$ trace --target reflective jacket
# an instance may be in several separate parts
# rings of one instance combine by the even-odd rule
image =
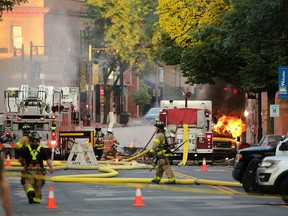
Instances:
[[[46,160],[50,159],[50,158],[45,148],[42,147],[38,144],[30,144],[23,148],[21,152],[20,150],[20,158],[24,160],[25,160],[25,167],[35,166],[39,166],[38,165],[43,168],[44,168],[44,166],[43,161]]]
[[[172,156],[172,154],[170,150],[168,148],[168,144],[167,146],[166,141],[165,134],[162,132],[158,132],[160,133],[157,133],[153,141],[153,146],[150,150],[150,153],[154,154],[156,151],[157,155],[158,156],[162,157],[167,156]]]
[[[29,145],[29,138],[26,136],[22,136],[16,144],[17,147],[20,148],[24,147],[28,145]]]
[[[96,132],[95,139],[95,146],[97,150],[102,150],[104,149],[103,140],[104,134],[101,132]]]
[[[102,142],[103,142],[105,152],[106,151],[111,151],[113,150],[113,146],[114,148],[116,144],[116,147],[119,143],[115,137],[114,135],[107,133],[103,138]]]

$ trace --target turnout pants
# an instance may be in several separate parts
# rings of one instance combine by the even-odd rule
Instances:
[[[27,195],[30,191],[34,191],[35,195],[34,199],[32,200],[35,202],[40,202],[42,198],[42,188],[44,184],[45,180],[44,179],[44,170],[42,167],[38,166],[35,166],[31,167],[27,167],[22,170],[22,182],[24,190],[26,194]]]
[[[158,179],[161,179],[163,175],[164,171],[165,172],[169,180],[170,179],[174,179],[174,175],[170,164],[169,161],[170,160],[166,157],[164,158],[160,158],[158,161],[158,165],[155,176],[157,180]]]

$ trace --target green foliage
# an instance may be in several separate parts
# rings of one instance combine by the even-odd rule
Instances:
[[[101,28],[104,33],[104,46],[108,48],[113,53],[118,53],[120,57],[123,61],[127,61],[132,65],[142,66],[145,61],[155,58],[155,53],[157,53],[158,33],[155,24],[158,19],[158,15],[155,13],[157,5],[157,1],[143,0],[124,0],[120,1],[106,0],[88,0],[89,8],[94,20],[94,29]]]
[[[215,78],[220,78],[220,79],[237,86],[241,86],[244,90],[257,92],[266,91],[276,91],[277,87],[277,66],[287,64],[288,48],[280,43],[274,43],[277,41],[285,41],[287,38],[287,19],[286,12],[288,8],[287,1],[283,0],[270,1],[268,0],[259,0],[227,1],[223,0],[209,1],[178,1],[159,0],[160,27],[164,30],[165,36],[162,43],[167,47],[162,53],[162,58],[167,62],[172,64],[179,63],[184,76],[188,79],[187,83],[194,84],[214,83]],[[184,12],[176,13],[180,9],[185,12],[186,16],[180,15]],[[175,29],[168,27],[178,25]],[[195,8],[190,10],[191,3]]]
[[[288,47],[288,18],[287,14],[288,8],[288,2],[285,0],[242,0],[238,1],[228,0],[219,0],[211,1],[191,0],[185,1],[177,0],[173,1],[165,0],[159,0],[159,5],[160,25],[164,32],[165,38],[162,44],[168,44],[167,48],[163,51],[162,55],[165,62],[173,63],[177,62],[182,70],[183,76],[187,78],[187,83],[194,84],[198,84],[213,83],[218,78],[234,85],[240,87],[246,91],[257,92],[267,92],[269,103],[274,103],[274,99],[278,84],[278,66],[283,65],[287,65]],[[273,132],[268,124],[268,131]],[[174,31],[173,26],[177,26]],[[181,58],[178,57],[180,52]],[[270,117],[267,121],[271,121]]]
[[[142,114],[142,110],[144,106],[150,104],[151,100],[151,96],[149,94],[148,86],[145,84],[143,80],[140,80],[139,86],[139,90],[136,92],[131,93],[131,95],[133,99],[134,103],[140,106],[141,116]]]
[[[2,21],[2,15],[3,11],[12,11],[14,6],[17,5],[19,5],[21,3],[26,3],[29,1],[27,0],[8,0],[10,1],[4,0],[0,0],[0,21]]]

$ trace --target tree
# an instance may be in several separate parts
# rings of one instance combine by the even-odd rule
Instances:
[[[272,41],[285,41],[287,38],[287,19],[286,13],[288,5],[286,0],[281,0],[272,1],[266,0],[258,0],[228,1],[221,0],[215,1],[186,1],[180,5],[180,1],[174,2],[170,5],[168,0],[159,1],[160,17],[168,14],[177,18],[167,18],[160,24],[166,36],[170,38],[170,41],[166,39],[165,43],[170,45],[163,56],[166,62],[173,62],[173,55],[171,47],[176,47],[178,52],[181,47],[181,57],[178,62],[183,73],[183,77],[187,77],[189,84],[195,84],[214,83],[215,77],[242,88],[246,91],[259,92],[267,92],[268,98],[268,105],[275,102],[275,94],[277,90],[277,66],[287,64],[287,47],[277,45]],[[166,26],[172,26],[177,24],[183,28],[177,29],[178,33],[183,39],[175,39],[175,32]],[[273,133],[273,119],[268,118],[268,129],[267,133]],[[177,13],[173,14],[176,9],[187,12],[186,16],[181,16]],[[196,9],[192,10],[188,8],[192,3]],[[188,20],[191,16],[193,21]],[[169,51],[169,55],[165,54]]]
[[[107,51],[106,56],[109,56],[107,63],[107,67],[109,69],[104,77],[104,91],[105,97],[104,118],[103,123],[106,123],[106,117],[110,108],[109,103],[112,91],[117,82],[114,82],[114,86],[108,86],[107,83],[108,78],[112,71],[116,71],[116,67],[119,67],[119,74],[116,79],[117,81],[122,77],[125,70],[130,66],[144,67],[145,62],[155,58],[158,46],[154,46],[158,43],[158,34],[155,22],[159,17],[154,13],[157,5],[157,1],[141,0],[130,1],[130,0],[117,1],[109,0],[88,0],[89,17],[93,20],[93,24],[89,29],[89,36],[87,41],[91,42],[97,46],[101,40],[101,45]]]
[[[29,1],[27,0],[0,0],[0,21],[2,21],[2,15],[5,10],[8,11],[12,11],[14,6],[17,5],[21,4],[22,3],[26,3]]]
[[[150,104],[151,100],[151,96],[150,96],[148,91],[148,87],[144,82],[143,80],[140,80],[139,89],[138,91],[132,93],[133,100],[135,104],[139,105],[140,109],[140,116],[143,116],[143,107],[148,104]]]

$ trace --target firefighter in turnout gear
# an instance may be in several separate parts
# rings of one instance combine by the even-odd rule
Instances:
[[[50,170],[51,175],[54,171],[53,165],[45,148],[40,145],[40,138],[38,132],[30,132],[29,137],[30,145],[27,145],[21,152],[20,159],[20,163],[23,159],[25,162],[25,166],[21,173],[22,173],[22,177],[23,181],[21,182],[28,198],[29,204],[36,203],[40,203],[42,198],[42,188],[45,182],[44,180],[45,172],[43,161],[46,160]]]
[[[169,157],[173,155],[172,154],[166,141],[165,135],[164,124],[162,121],[156,121],[155,125],[156,129],[156,135],[153,141],[153,146],[150,150],[148,154],[150,156],[154,155],[157,159],[157,168],[156,173],[154,177],[151,182],[157,184],[159,184],[162,178],[164,172],[165,172],[168,178],[168,184],[174,184],[176,183],[175,178],[170,164]]]
[[[104,147],[103,155],[102,156],[101,161],[105,161],[106,160],[108,155],[110,155],[114,157],[115,159],[117,151],[117,146],[118,148],[119,143],[113,134],[113,130],[110,128],[107,129],[107,134],[104,136],[102,140]]]
[[[103,137],[105,136],[103,132],[102,133],[101,128],[95,128],[96,133],[95,134],[95,142],[94,151],[96,156],[99,161],[102,157],[103,152],[104,148],[103,141]]]

